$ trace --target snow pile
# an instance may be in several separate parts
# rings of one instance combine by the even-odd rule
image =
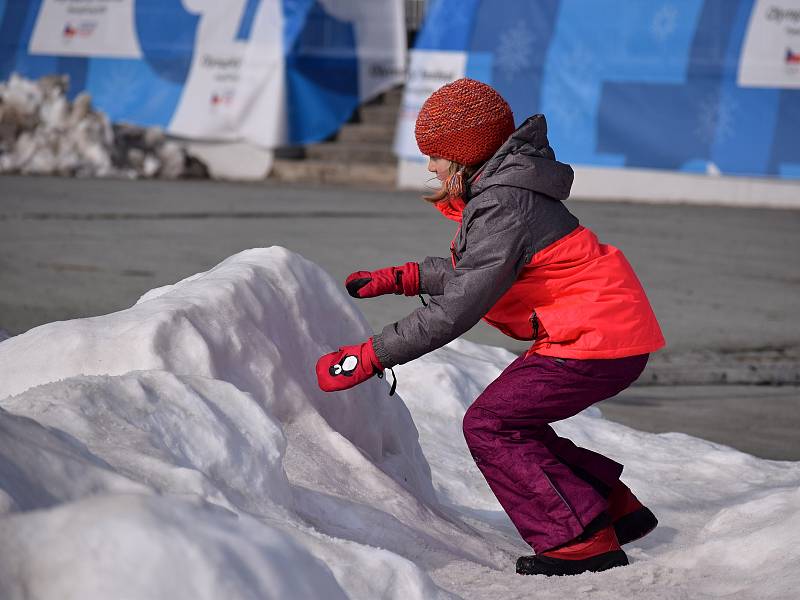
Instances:
[[[366,321],[341,287],[315,265],[281,248],[244,251],[205,273],[148,293],[131,309],[104,316],[45,325],[0,343],[0,598],[420,598],[562,598],[579,596],[653,598],[692,597],[785,598],[800,585],[798,537],[800,530],[800,464],[765,461],[682,434],[648,435],[604,420],[596,408],[558,425],[563,434],[628,464],[623,477],[655,511],[663,524],[651,535],[628,549],[633,565],[605,573],[558,579],[519,577],[512,572],[516,555],[528,552],[472,462],[460,431],[464,409],[513,357],[505,351],[460,341],[397,369],[400,396],[388,397],[385,382],[375,379],[344,393],[326,394],[317,389],[313,368],[317,357],[339,345],[361,341],[370,334]]]
[[[0,82],[0,173],[45,174],[88,176],[156,177],[173,178],[208,175],[205,166],[176,142],[168,140],[160,128],[141,128],[128,125],[111,125],[106,115],[93,109],[90,96],[85,92],[78,95],[72,103],[67,98],[68,76],[46,76],[35,82],[13,74],[7,82]]]
[[[329,395],[318,390],[313,369],[317,357],[341,342],[355,342],[369,333],[366,321],[335,283],[316,266],[282,249],[245,251],[197,278],[152,292],[129,310],[95,318],[48,324],[3,342],[0,348],[0,479],[7,518],[0,519],[0,538],[15,552],[0,552],[0,597],[24,597],[23,590],[35,590],[34,597],[65,597],[56,592],[65,589],[82,598],[116,597],[126,590],[141,590],[141,597],[209,598],[272,597],[436,598],[441,595],[425,571],[406,558],[466,557],[490,565],[504,561],[459,521],[440,513],[409,411],[376,379],[348,393]],[[299,581],[310,587],[298,593]]]

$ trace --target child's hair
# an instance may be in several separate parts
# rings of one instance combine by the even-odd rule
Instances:
[[[479,165],[469,166],[464,165],[451,161],[449,169],[449,176],[441,185],[439,189],[432,194],[423,196],[424,200],[430,203],[437,203],[451,197],[464,197],[468,190],[468,181],[477,170]]]

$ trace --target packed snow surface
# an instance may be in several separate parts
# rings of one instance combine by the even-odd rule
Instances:
[[[465,409],[514,357],[506,351],[459,341],[397,369],[398,395],[389,398],[385,381],[375,379],[343,393],[325,394],[317,388],[313,367],[319,355],[371,335],[366,321],[341,286],[314,264],[280,247],[241,252],[207,272],[147,294],[132,308],[105,316],[49,324],[0,342],[0,599],[63,599],[148,598],[192,599],[287,598],[433,599],[440,598],[795,598],[800,585],[800,463],[766,461],[683,434],[647,434],[604,420],[596,407],[557,425],[559,433],[626,464],[623,478],[661,519],[658,530],[627,549],[632,565],[607,572],[563,578],[521,577],[514,573],[515,557],[530,552],[498,505],[467,451],[460,428]]]

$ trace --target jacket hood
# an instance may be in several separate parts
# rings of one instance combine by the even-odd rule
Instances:
[[[528,118],[508,139],[470,180],[470,197],[475,197],[490,187],[500,185],[516,187],[530,190],[558,200],[568,199],[574,176],[572,168],[567,164],[556,161],[554,151],[548,144],[546,119],[541,113]]]

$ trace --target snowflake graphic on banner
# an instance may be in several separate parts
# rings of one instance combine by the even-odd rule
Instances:
[[[582,131],[580,128],[582,124],[581,120],[584,115],[582,110],[575,103],[565,102],[559,102],[552,105],[548,118],[550,122],[550,130],[557,129],[559,136],[566,139],[573,140],[577,139],[580,135]],[[563,89],[567,89],[565,85]]]
[[[594,55],[585,45],[576,42],[569,52],[560,55],[555,59],[554,72],[559,73],[559,77],[551,82],[551,95],[553,102],[549,109],[553,124],[558,123],[559,134],[570,139],[576,139],[586,127],[591,126],[588,122],[590,116],[585,107],[590,103],[594,92],[593,73],[600,68]]]
[[[513,27],[501,34],[495,57],[498,71],[508,80],[513,79],[519,71],[530,67],[532,61],[530,57],[533,52],[534,37],[525,23],[521,21],[516,23]]]
[[[678,10],[673,4],[663,4],[654,15],[651,23],[650,30],[653,38],[660,42],[666,41],[676,30],[678,19]]]
[[[732,102],[723,102],[717,96],[713,95],[702,100],[698,106],[696,132],[699,138],[706,143],[712,143],[716,140],[720,142],[724,142],[730,139],[734,133],[734,126],[737,110],[737,106]]]

